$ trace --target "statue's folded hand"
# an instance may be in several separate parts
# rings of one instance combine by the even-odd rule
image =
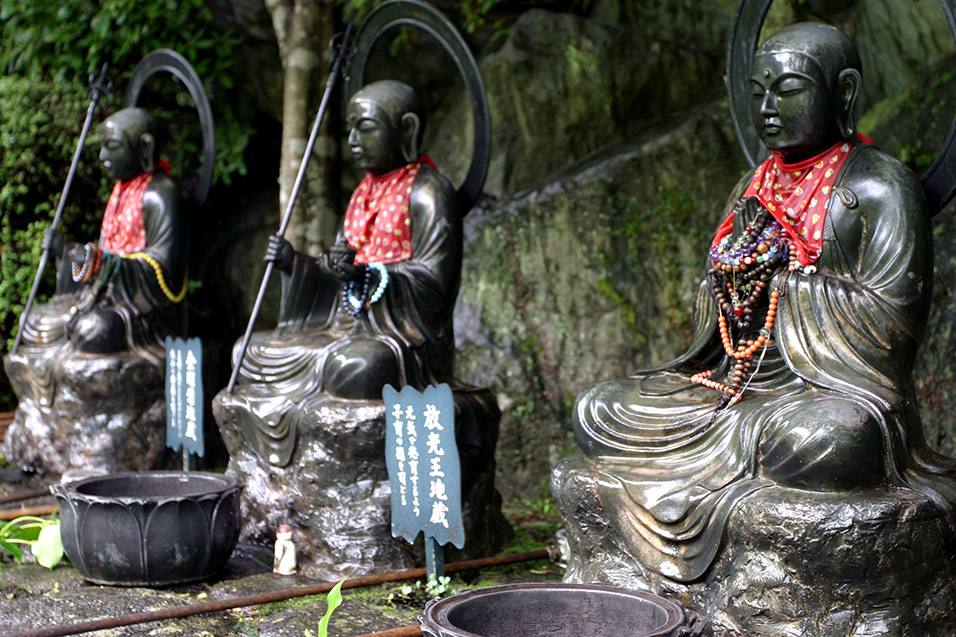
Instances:
[[[357,252],[345,245],[335,245],[330,248],[328,255],[327,267],[330,275],[343,282],[357,281],[363,278],[365,268],[361,265],[354,265],[354,259]]]

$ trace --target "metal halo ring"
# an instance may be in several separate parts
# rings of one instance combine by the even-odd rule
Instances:
[[[749,79],[760,31],[773,0],[740,0],[731,30],[728,44],[727,57],[728,92],[733,123],[738,140],[749,163],[754,165],[766,158],[768,153],[751,121]],[[937,214],[956,194],[956,111],[942,148],[933,164],[922,174],[921,179],[931,214]],[[939,0],[949,23],[952,35],[956,41],[956,0]]]
[[[135,107],[147,79],[159,72],[168,72],[180,79],[188,90],[198,113],[202,130],[203,146],[202,167],[197,186],[191,201],[194,210],[199,210],[205,203],[212,185],[215,167],[215,136],[212,112],[200,78],[189,62],[181,55],[175,51],[163,48],[155,50],[147,54],[135,67],[124,96],[124,107]]]
[[[487,175],[490,158],[491,146],[490,114],[482,79],[476,62],[467,45],[457,30],[444,14],[429,4],[420,0],[390,0],[375,8],[362,24],[356,37],[349,75],[346,78],[346,101],[363,85],[366,67],[373,45],[385,32],[394,27],[404,25],[416,27],[425,31],[437,39],[454,61],[469,92],[474,131],[474,145],[471,163],[467,175],[456,192],[464,214],[469,211],[481,192]]]

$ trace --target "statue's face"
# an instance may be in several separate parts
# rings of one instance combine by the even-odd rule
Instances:
[[[352,99],[347,107],[346,123],[349,129],[348,143],[356,166],[359,170],[367,171],[373,174],[384,174],[405,164],[401,148],[401,132],[391,123],[394,121],[380,105],[372,101]]]
[[[839,105],[835,91],[830,89],[821,69],[812,59],[802,54],[790,52],[777,52],[766,54],[758,54],[754,61],[751,79],[752,96],[751,111],[754,124],[762,141],[772,151],[776,151],[790,164],[813,156],[831,146],[841,139],[837,116]]]
[[[112,121],[108,120],[104,123],[103,128],[99,158],[106,172],[111,178],[126,181],[142,172],[138,150],[135,143],[130,138],[125,128]]]

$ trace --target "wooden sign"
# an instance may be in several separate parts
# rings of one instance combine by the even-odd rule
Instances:
[[[200,456],[204,455],[203,417],[204,411],[204,403],[202,377],[202,347],[200,339],[194,337],[185,342],[182,338],[167,337],[165,341],[166,351],[166,410],[167,414],[166,445],[175,450],[183,448],[184,454],[190,453]]]
[[[427,387],[423,394],[408,386],[399,392],[387,384],[382,392],[386,410],[386,458],[391,488],[392,535],[414,542],[419,532],[424,532],[427,550],[430,537],[439,545],[450,543],[460,549],[464,546],[465,540],[461,511],[461,476],[454,424],[454,403],[451,390],[447,384]]]

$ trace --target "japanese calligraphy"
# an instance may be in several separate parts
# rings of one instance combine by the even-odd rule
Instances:
[[[461,491],[458,452],[454,432],[454,403],[450,388],[446,385],[428,387],[422,394],[407,386],[399,392],[387,386],[382,393],[386,408],[386,456],[392,488],[392,534],[412,541],[422,531],[441,545],[450,542],[461,548],[464,544],[464,533],[461,518]]]
[[[204,409],[202,379],[202,346],[199,339],[195,338],[185,341],[180,338],[167,337],[165,342],[167,363],[166,376],[166,402],[167,422],[166,435],[167,445],[175,450],[184,447],[185,451],[202,456],[204,452],[203,419]]]

